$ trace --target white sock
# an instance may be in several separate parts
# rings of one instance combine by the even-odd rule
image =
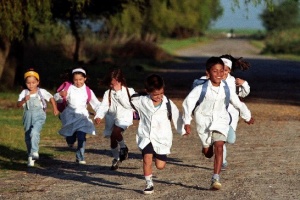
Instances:
[[[122,141],[118,141],[118,143],[120,146],[120,148],[125,148],[126,146],[125,142],[124,141],[123,139]]]
[[[111,149],[112,153],[114,159],[119,160],[119,149],[117,146],[116,148],[112,149],[114,148]]]
[[[152,174],[151,174],[147,176],[145,176],[145,178],[147,185],[152,185],[153,187]]]

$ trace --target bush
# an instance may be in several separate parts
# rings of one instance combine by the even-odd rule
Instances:
[[[264,50],[262,51],[265,53],[287,54],[291,54],[300,55],[300,28],[293,28],[295,29],[290,29],[282,31],[275,31],[268,35],[266,39],[266,45]]]

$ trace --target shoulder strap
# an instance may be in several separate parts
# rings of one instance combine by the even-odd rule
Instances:
[[[40,90],[40,88],[38,88],[38,95],[40,96],[43,107],[44,112],[45,111],[47,107],[47,105],[46,101],[43,96]]]
[[[129,101],[132,108],[136,111],[137,111],[134,105],[132,104],[131,99],[131,98],[128,87],[126,87],[126,89]],[[135,94],[131,95],[133,96],[137,95]]]
[[[203,101],[207,91],[208,85],[208,81],[204,82],[202,85],[202,89],[198,100],[196,104],[197,105],[198,105]]]
[[[87,103],[89,103],[91,99],[91,90],[87,85],[86,87],[86,91],[88,96]]]
[[[226,109],[228,109],[229,104],[230,100],[230,90],[228,85],[226,81],[223,80],[224,85],[225,83],[224,88],[226,97],[225,98]]]
[[[172,113],[171,104],[169,98],[166,99],[168,100],[166,104],[168,113],[168,119],[171,120],[172,120]]]

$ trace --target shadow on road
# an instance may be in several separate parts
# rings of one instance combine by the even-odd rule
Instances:
[[[269,103],[276,103],[283,104],[300,105],[300,62],[272,59],[244,59],[251,63],[250,69],[246,71],[236,71],[231,75],[247,80],[251,88],[250,94],[247,98],[247,101],[266,101]],[[166,95],[175,98],[184,98],[190,90],[193,80],[202,76],[205,75],[205,63],[208,57],[179,57],[184,62],[173,63],[162,70],[157,72],[164,77],[166,84]]]

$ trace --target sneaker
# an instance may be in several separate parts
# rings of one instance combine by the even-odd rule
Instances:
[[[79,161],[77,160],[76,162],[81,165],[85,165],[86,163],[86,161],[84,160]]]
[[[221,171],[226,171],[227,169],[227,165],[228,167],[227,163],[223,163],[221,169]]]
[[[153,194],[154,192],[154,188],[153,184],[147,184],[147,185],[143,192],[145,194]]]
[[[122,161],[127,159],[128,157],[128,151],[129,151],[127,147],[127,146],[123,148],[120,148],[120,153],[119,154],[120,160],[122,163]]]
[[[118,169],[120,164],[120,160],[114,159],[113,159],[112,163],[111,170],[117,170]]]
[[[33,157],[28,157],[28,161],[27,166],[30,167],[34,167],[34,162],[36,161],[31,158]]]
[[[211,188],[213,190],[220,190],[221,188],[221,184],[219,179],[212,179]]]
[[[38,152],[33,152],[32,155],[32,160],[38,160],[39,159],[39,155]]]

